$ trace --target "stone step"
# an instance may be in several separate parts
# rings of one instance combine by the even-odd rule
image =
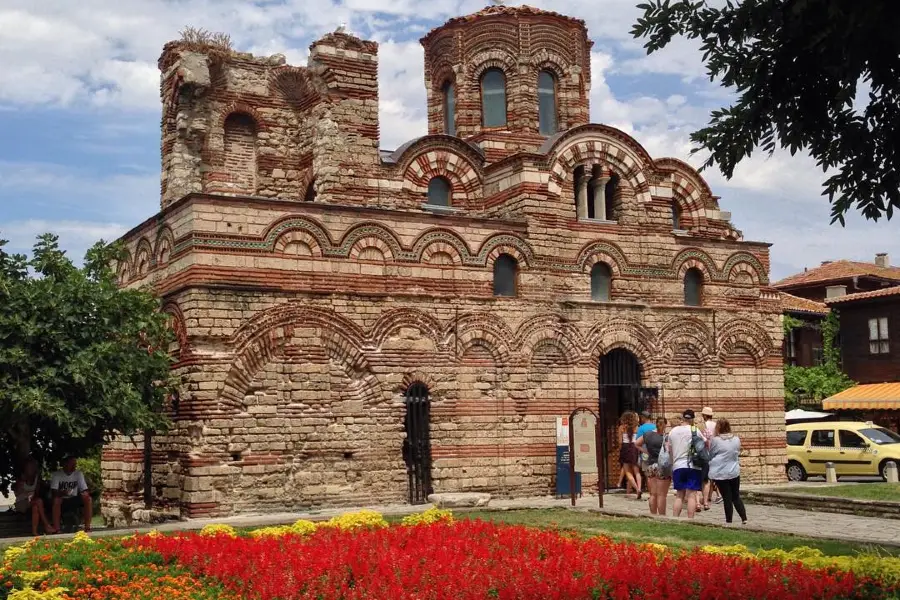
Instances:
[[[439,508],[460,508],[485,507],[490,503],[491,495],[487,493],[440,493],[429,495],[427,500]]]

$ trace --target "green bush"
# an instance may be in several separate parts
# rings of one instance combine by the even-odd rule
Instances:
[[[99,452],[96,456],[85,458],[79,458],[77,461],[77,469],[83,473],[91,495],[95,512],[99,512],[99,503],[103,488],[101,472],[101,460],[100,462]]]

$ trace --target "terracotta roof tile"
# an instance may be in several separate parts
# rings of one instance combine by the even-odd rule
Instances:
[[[777,288],[787,289],[804,285],[818,284],[831,281],[847,279],[857,276],[867,276],[895,280],[900,284],[900,267],[880,267],[874,263],[838,260],[823,265],[785,278],[772,285]]]
[[[788,312],[799,312],[820,315],[826,315],[829,311],[825,304],[820,302],[815,301],[799,297],[783,292],[779,292],[782,301],[783,311]]]
[[[845,295],[832,298],[826,300],[826,304],[830,305],[861,300],[876,298],[896,296],[900,297],[900,285],[882,289]]]

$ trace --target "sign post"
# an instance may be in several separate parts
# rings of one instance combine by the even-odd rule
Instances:
[[[598,473],[598,491],[599,507],[603,508],[603,495],[604,491],[602,462],[600,455],[600,433],[597,416],[590,408],[578,407],[569,416],[570,477],[574,483],[576,471],[583,473]],[[571,505],[575,506],[575,493],[573,485],[571,496]]]
[[[582,492],[580,473],[576,472],[574,481],[571,475],[571,454],[569,440],[569,416],[556,417],[556,497],[560,498],[571,494],[574,487],[574,493],[580,496]]]

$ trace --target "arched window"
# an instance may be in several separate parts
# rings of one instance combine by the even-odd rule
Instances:
[[[517,295],[517,286],[518,264],[515,258],[507,254],[501,254],[495,259],[493,270],[493,292],[494,296],[500,296],[513,297]]]
[[[451,186],[449,182],[444,177],[434,177],[428,182],[427,204],[437,206],[450,206]]]
[[[240,113],[233,113],[226,118],[224,125],[225,174],[229,177],[230,186],[232,191],[248,194],[256,193],[257,147],[257,129],[255,121],[248,115]]]
[[[681,210],[677,202],[673,201],[671,205],[671,212],[672,226],[673,230],[680,230],[681,214]]]
[[[549,71],[543,70],[539,72],[538,81],[539,119],[539,131],[541,135],[554,135],[557,131],[556,77]]]
[[[684,279],[684,302],[686,306],[701,306],[702,302],[703,280],[703,274],[698,268],[689,268],[685,274]]]
[[[305,202],[311,202],[315,201],[316,197],[315,181],[313,178],[309,183],[305,192],[304,199]]]
[[[599,261],[593,267],[590,274],[591,280],[591,300],[601,302],[609,302],[610,296],[612,272],[608,265]]]
[[[451,81],[447,81],[442,88],[443,98],[444,128],[444,133],[448,135],[456,135],[455,122],[455,84]]]
[[[605,187],[605,196],[606,220],[613,221],[618,221],[619,217],[619,207],[620,205],[618,196],[619,178],[617,174],[613,173],[610,178]]]
[[[507,117],[506,94],[506,82],[504,74],[500,69],[493,68],[487,70],[481,78],[483,127],[502,127],[506,125]]]

